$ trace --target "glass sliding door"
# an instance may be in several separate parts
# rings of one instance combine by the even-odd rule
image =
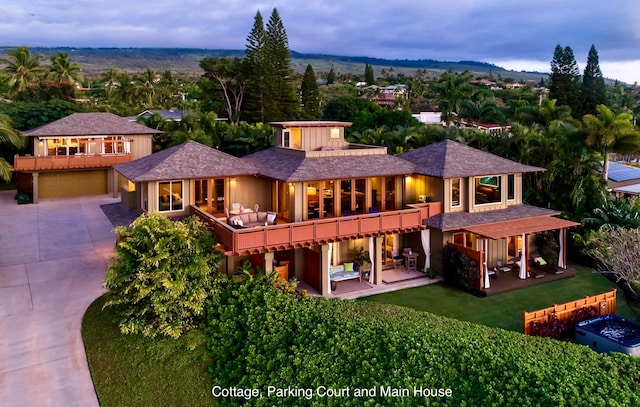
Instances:
[[[367,212],[366,203],[366,179],[354,179],[355,189],[355,213],[360,214]]]

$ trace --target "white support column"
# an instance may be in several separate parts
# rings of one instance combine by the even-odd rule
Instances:
[[[331,251],[328,244],[323,244],[321,247],[321,275],[320,294],[323,296],[327,296],[331,291],[329,277],[329,268],[331,261]]]
[[[383,284],[382,275],[382,251],[384,250],[383,246],[384,236],[376,236],[375,239],[375,259],[373,260],[375,264],[373,267],[374,273],[374,284],[379,285]]]
[[[268,253],[264,253],[264,264],[265,274],[268,275],[273,272],[273,267],[274,253],[272,252],[266,252]]]
[[[112,195],[115,199],[116,198],[118,197],[119,189],[119,184],[118,179],[119,181],[119,176],[116,170],[112,169],[112,189],[113,187]]]
[[[32,203],[37,204],[39,199],[39,174],[38,172],[34,172],[33,174],[32,172]]]

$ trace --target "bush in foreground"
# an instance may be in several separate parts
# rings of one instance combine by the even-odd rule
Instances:
[[[640,360],[624,355],[607,356],[598,354],[585,347],[476,325],[399,307],[371,303],[294,297],[272,288],[262,276],[228,284],[209,311],[207,328],[212,359],[211,370],[215,384],[224,388],[259,389],[263,398],[252,398],[249,403],[259,405],[534,405],[574,406],[581,405],[637,406],[640,402]],[[268,397],[269,386],[281,389],[311,389],[311,397]],[[413,394],[415,389],[451,389],[450,397],[420,397]],[[349,390],[349,396],[321,397],[315,390],[322,387]],[[223,404],[241,404],[246,402],[243,397],[220,398]],[[356,389],[376,389],[375,396],[355,396]],[[409,396],[393,395],[393,389],[408,390]]]
[[[184,332],[198,325],[203,320],[205,301],[215,291],[217,271],[223,256],[213,249],[214,240],[211,234],[197,218],[191,217],[181,221],[172,221],[159,214],[143,214],[128,227],[115,228],[120,237],[115,249],[116,255],[105,276],[105,286],[108,290],[105,307],[114,307],[121,333],[137,333],[151,337],[162,335],[177,338]]]

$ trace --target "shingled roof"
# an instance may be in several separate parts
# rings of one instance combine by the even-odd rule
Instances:
[[[247,175],[255,175],[258,171],[254,165],[241,159],[193,141],[188,141],[182,144],[127,163],[115,165],[112,167],[132,182],[154,181],[184,179],[208,178]]]
[[[544,171],[544,168],[525,165],[498,156],[451,140],[445,140],[440,142],[406,152],[397,156],[415,164],[415,173],[425,175],[443,178],[463,177],[515,173],[522,173]]]
[[[543,208],[522,204],[518,205],[510,205],[505,209],[477,212],[458,212],[442,213],[428,219],[427,226],[445,231],[461,229],[472,226],[521,219],[543,216],[552,216],[559,215],[560,212]]]
[[[75,113],[37,128],[22,133],[26,136],[38,137],[57,136],[84,136],[93,135],[98,136],[127,135],[157,134],[162,132],[128,120],[112,113],[104,112],[96,112],[92,113]]]
[[[244,159],[254,164],[258,167],[260,175],[285,182],[297,182],[352,178],[359,178],[381,176],[406,175],[414,172],[414,164],[386,154],[341,156],[307,157],[292,154],[280,153],[273,147],[244,157]]]

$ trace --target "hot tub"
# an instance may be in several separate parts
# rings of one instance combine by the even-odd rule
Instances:
[[[638,323],[613,314],[608,314],[580,322],[576,324],[576,341],[581,344],[589,346],[593,350],[604,353],[614,352],[618,352],[631,355],[636,357],[640,357],[640,325]]]

